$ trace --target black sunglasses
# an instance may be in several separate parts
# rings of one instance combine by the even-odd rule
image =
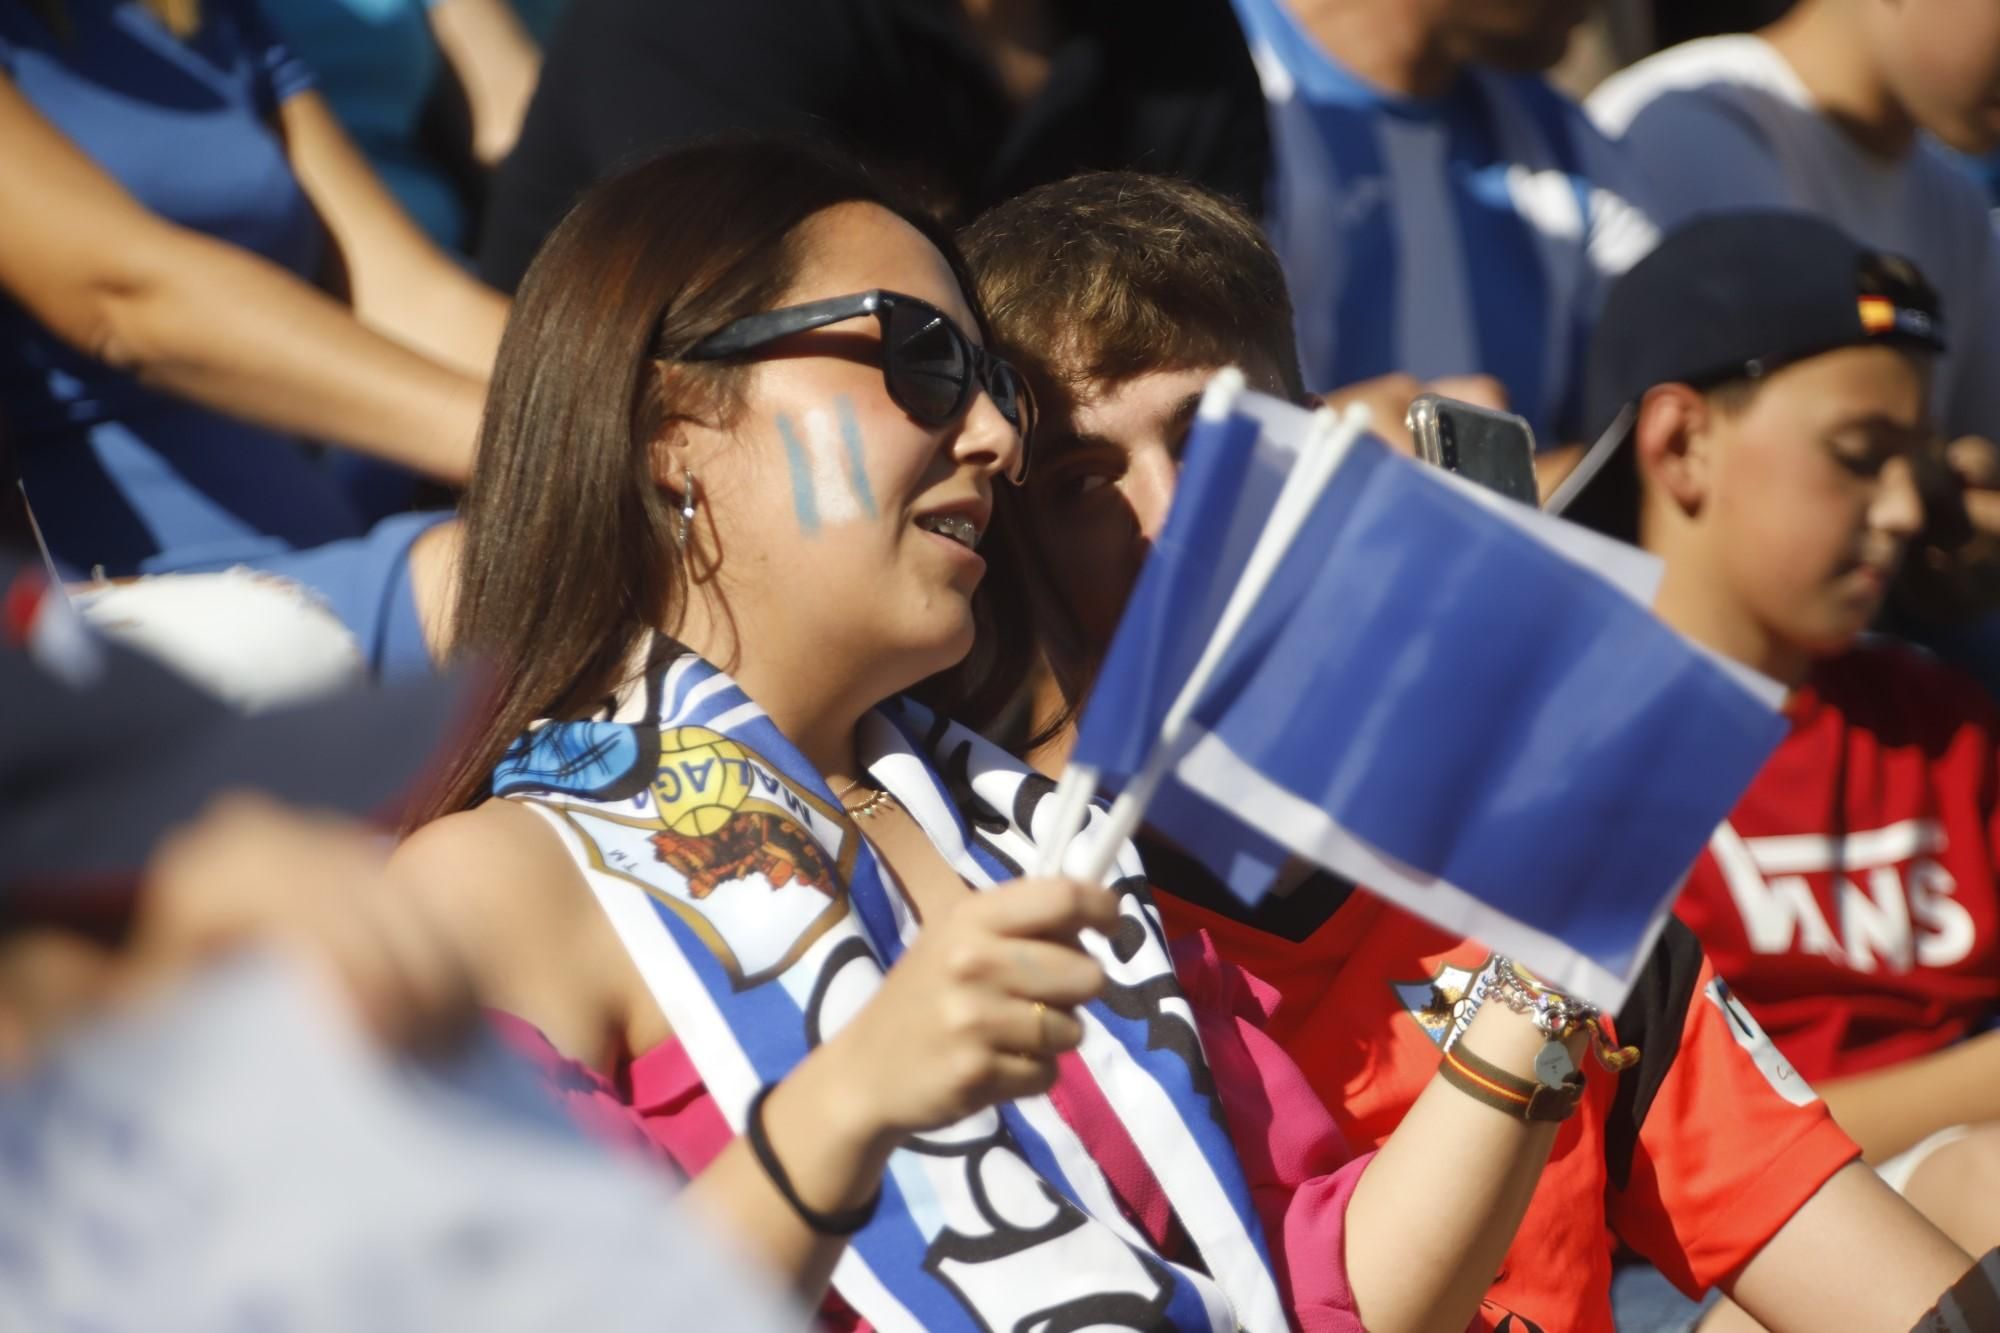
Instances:
[[[1003,417],[1016,429],[1021,441],[1019,460],[1007,479],[1020,486],[1027,474],[1037,410],[1025,380],[1013,366],[973,343],[943,311],[923,300],[891,291],[877,289],[744,316],[702,339],[686,355],[687,361],[718,360],[737,356],[794,334],[873,313],[880,323],[884,350],[882,368],[886,390],[895,403],[921,424],[935,428],[953,421],[968,409],[977,388],[983,387]]]

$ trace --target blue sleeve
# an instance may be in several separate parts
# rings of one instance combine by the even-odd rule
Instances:
[[[218,19],[226,15],[235,27],[241,47],[255,69],[257,106],[261,115],[268,117],[292,97],[315,88],[316,78],[304,60],[293,53],[267,19],[257,0],[224,0],[218,6]]]
[[[354,636],[374,680],[394,681],[427,675],[434,671],[411,585],[408,561],[411,547],[424,532],[454,516],[450,510],[437,510],[396,515],[384,520],[364,536],[310,549],[280,553],[242,562],[250,567],[287,578],[309,590]]]
[[[1646,179],[1658,223],[1666,231],[1698,213],[1794,205],[1783,168],[1769,141],[1747,113],[1695,88],[1666,93],[1649,102],[1633,119],[1616,142]]]

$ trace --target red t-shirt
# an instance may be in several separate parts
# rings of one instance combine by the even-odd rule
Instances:
[[[1995,854],[2000,712],[1974,679],[1901,648],[1869,645],[1822,664],[1788,705],[1793,730],[1713,837],[1676,909],[1698,935],[1721,972],[1804,1076],[1817,1080],[1879,1068],[1942,1048],[1989,1024],[2000,1004],[2000,932],[1996,932]]]
[[[1693,1295],[1743,1266],[1858,1149],[1729,998],[1689,933],[1670,926],[1620,1018],[1619,1035],[1644,1051],[1639,1066],[1617,1077],[1593,1065],[1579,1112],[1563,1124],[1527,1215],[1474,1327],[1512,1333],[1612,1333],[1609,1291],[1614,1234]],[[1278,996],[1266,1029],[1299,1064],[1354,1146],[1380,1146],[1430,1081],[1441,1059],[1441,1039],[1464,1020],[1464,987],[1488,959],[1486,948],[1446,934],[1365,893],[1355,892],[1328,915],[1331,883],[1323,879],[1254,913],[1228,906],[1227,894],[1184,861],[1150,848],[1147,861],[1156,878],[1229,914],[1162,892],[1155,896],[1171,933],[1207,930],[1226,957],[1273,987]],[[1445,1197],[1427,1204],[1442,1211],[1453,1207]]]

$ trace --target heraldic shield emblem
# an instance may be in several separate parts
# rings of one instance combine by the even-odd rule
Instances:
[[[703,727],[681,726],[661,731],[657,773],[644,791],[624,801],[574,805],[560,799],[542,799],[587,841],[592,869],[634,882],[686,923],[720,961],[739,991],[782,975],[849,909],[845,885],[855,857],[854,837],[841,814],[818,797],[796,790],[744,745]]]

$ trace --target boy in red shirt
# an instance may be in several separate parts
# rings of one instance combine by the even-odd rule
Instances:
[[[1521,1333],[1590,1333],[1611,1330],[1611,1251],[1620,1239],[1694,1293],[1719,1284],[1775,1329],[1906,1328],[1970,1262],[1856,1162],[1855,1146],[1717,980],[1690,933],[1670,926],[1616,1026],[1645,1053],[1638,1066],[1617,1077],[1595,1073],[1579,1112],[1563,1125],[1517,1239],[1495,1279],[1477,1327]],[[1034,375],[1043,415],[1021,523],[993,533],[995,572],[1017,566],[1027,614],[1021,634],[1042,660],[1028,709],[992,727],[1051,775],[1060,771],[1073,737],[1073,719],[1174,489],[1179,447],[1207,379],[1222,365],[1240,364],[1256,389],[1300,397],[1285,285],[1268,248],[1249,220],[1191,186],[1115,172],[1046,185],[987,213],[961,237],[1000,344]],[[1439,1067],[1442,1047],[1468,1019],[1464,989],[1490,952],[1319,875],[1246,910],[1199,867],[1157,840],[1145,850],[1169,931],[1208,930],[1222,952],[1276,989],[1268,1031],[1292,1054],[1357,1148],[1383,1141]]]
[[[1708,217],[1687,226],[1613,289],[1596,335],[1592,381],[1600,421],[1615,417],[1570,515],[1644,546],[1666,562],[1657,611],[1690,638],[1789,685],[1792,732],[1697,862],[1678,907],[1737,994],[1885,1177],[1974,1254],[2000,1243],[2000,911],[1995,856],[2000,821],[2000,713],[1973,680],[1894,644],[1860,641],[1925,514],[1916,479],[1929,460],[1928,370],[1946,335],[1931,290],[1906,262],[1867,251],[1828,223],[1789,212]]]

